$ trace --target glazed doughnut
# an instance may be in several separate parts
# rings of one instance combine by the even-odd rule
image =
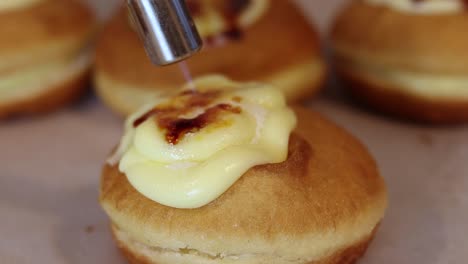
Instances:
[[[453,1],[428,0],[422,1],[401,0],[397,1],[374,0],[360,0],[352,2],[339,14],[331,34],[337,69],[343,79],[348,83],[348,87],[357,98],[380,110],[414,120],[441,123],[468,121],[468,35],[464,33],[468,25],[468,6],[466,1],[457,0]]]
[[[252,7],[241,13],[235,24],[231,21],[226,22],[217,10],[215,3],[225,3],[230,1],[219,0],[209,1],[193,0],[188,2],[202,3],[203,11],[192,7],[196,24],[205,40],[205,47],[202,52],[186,61],[193,77],[199,77],[214,74],[221,74],[237,81],[261,81],[273,84],[283,91],[290,101],[305,99],[318,91],[325,78],[325,66],[321,56],[319,38],[317,33],[291,1],[250,0],[241,2],[250,2]],[[97,61],[95,77],[95,85],[102,100],[115,111],[126,115],[135,111],[143,104],[162,94],[171,93],[186,82],[179,66],[175,65],[159,68],[151,64],[136,33],[133,31],[125,10],[123,10],[110,21],[99,40],[97,50]]]
[[[235,84],[218,79],[210,84],[198,82],[196,86],[206,88],[209,84],[213,90],[184,91],[171,100],[157,102],[155,107],[147,107],[127,120],[126,133],[119,147],[103,169],[100,193],[100,203],[110,218],[114,237],[119,247],[132,264],[227,263],[316,264],[344,264],[353,263],[364,254],[380,223],[387,205],[386,187],[374,161],[364,146],[352,136],[318,114],[303,108],[290,109],[273,88],[260,84]],[[174,113],[191,118],[172,119]],[[216,89],[229,90],[228,94],[220,95]],[[187,111],[186,106],[194,107],[195,112]],[[214,137],[214,133],[226,133],[222,136]],[[213,113],[221,113],[221,118]],[[252,119],[242,119],[251,115]],[[228,134],[234,130],[236,135]]]
[[[89,70],[91,62],[91,53],[89,45],[95,26],[95,21],[92,13],[85,5],[73,0],[23,0],[21,1],[5,1],[0,4],[0,34],[5,37],[0,40],[0,117],[5,117],[20,114],[44,112],[53,110],[74,100],[83,92],[88,82]]]

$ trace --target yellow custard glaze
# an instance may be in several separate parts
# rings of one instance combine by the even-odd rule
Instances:
[[[177,208],[198,208],[210,203],[221,195],[231,186],[248,170],[257,165],[283,162],[287,159],[289,137],[296,124],[295,114],[286,104],[285,99],[281,92],[267,85],[250,83],[246,84],[235,83],[217,75],[200,79],[194,83],[200,93],[223,90],[211,101],[203,107],[195,106],[178,118],[185,119],[196,119],[202,116],[215,106],[228,105],[240,111],[222,111],[220,115],[198,131],[188,133],[175,144],[167,141],[168,130],[158,125],[157,116],[150,117],[135,127],[135,123],[158,105],[170,106],[172,101],[168,98],[162,98],[133,115],[127,120],[125,134],[115,156],[110,158],[109,163],[119,162],[119,170],[125,174],[133,187],[146,197],[164,205]]]
[[[232,26],[238,27],[240,29],[246,28],[258,21],[266,12],[270,4],[270,0],[249,0],[246,6],[237,14],[229,14],[236,18],[232,22],[230,18],[226,17],[225,11],[226,7],[225,5],[230,5],[229,0],[188,0],[189,8],[195,5],[197,10],[192,10],[194,21],[201,36],[206,37],[214,36],[224,32],[230,30]],[[234,22],[234,25],[229,24]]]
[[[411,94],[424,97],[431,100],[435,99],[440,100],[464,100],[468,99],[468,76],[460,75],[439,74],[419,72],[413,72],[389,68],[383,68],[376,65],[372,65],[360,63],[351,63],[353,70],[370,78],[377,83],[381,82],[383,80],[394,85],[387,87],[389,89],[398,89]]]
[[[84,73],[89,67],[91,63],[92,54],[86,50],[71,58],[63,58],[49,61],[40,65],[32,65],[28,67],[21,68],[16,71],[3,73],[0,72],[0,103],[8,102],[14,100],[20,100],[33,97],[45,92],[45,90],[54,88],[67,80]]]
[[[45,0],[0,0],[0,12],[13,10],[27,7],[38,3]]]
[[[463,0],[423,0],[417,2],[413,0],[367,0],[370,4],[382,5],[401,11],[405,12],[425,14],[434,14],[453,13],[460,12],[464,10],[464,5]]]

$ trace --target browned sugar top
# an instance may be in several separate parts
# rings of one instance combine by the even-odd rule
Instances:
[[[212,105],[214,101],[220,97],[221,91],[209,91],[205,92],[193,91],[188,90],[181,93],[166,103],[157,106],[146,113],[134,121],[133,126],[137,127],[149,119],[154,118],[159,128],[165,131],[165,138],[168,143],[174,145],[178,144],[187,134],[196,132],[219,120],[224,113],[228,112],[238,114],[242,112],[241,108],[232,105],[227,103],[221,103]],[[183,118],[183,116],[188,114],[196,108],[205,108],[203,113],[193,118]]]

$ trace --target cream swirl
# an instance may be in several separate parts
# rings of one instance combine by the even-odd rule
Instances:
[[[164,98],[144,108],[127,120],[125,134],[115,156],[110,159],[110,163],[119,161],[119,168],[126,176],[135,189],[148,198],[164,205],[179,208],[196,208],[206,205],[220,196],[248,170],[256,165],[281,162],[287,159],[289,136],[296,123],[296,119],[292,110],[287,107],[284,97],[278,90],[264,84],[241,84],[232,82],[222,77],[207,77],[196,81],[197,91],[185,90],[173,98]]]
[[[25,8],[38,3],[45,0],[1,0],[0,3],[0,12],[14,10],[18,9]]]
[[[414,0],[365,0],[369,3],[379,5],[383,5],[400,11],[413,13],[426,14],[434,14],[455,13],[464,11],[466,6],[465,7],[466,1],[460,0],[420,0],[418,1]]]

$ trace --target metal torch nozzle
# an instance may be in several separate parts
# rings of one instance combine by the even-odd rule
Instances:
[[[161,66],[170,64],[181,61],[191,56],[199,51],[202,46],[202,41],[200,37],[184,0],[127,0],[130,15],[141,38],[144,43],[145,49],[149,57],[153,64]]]

